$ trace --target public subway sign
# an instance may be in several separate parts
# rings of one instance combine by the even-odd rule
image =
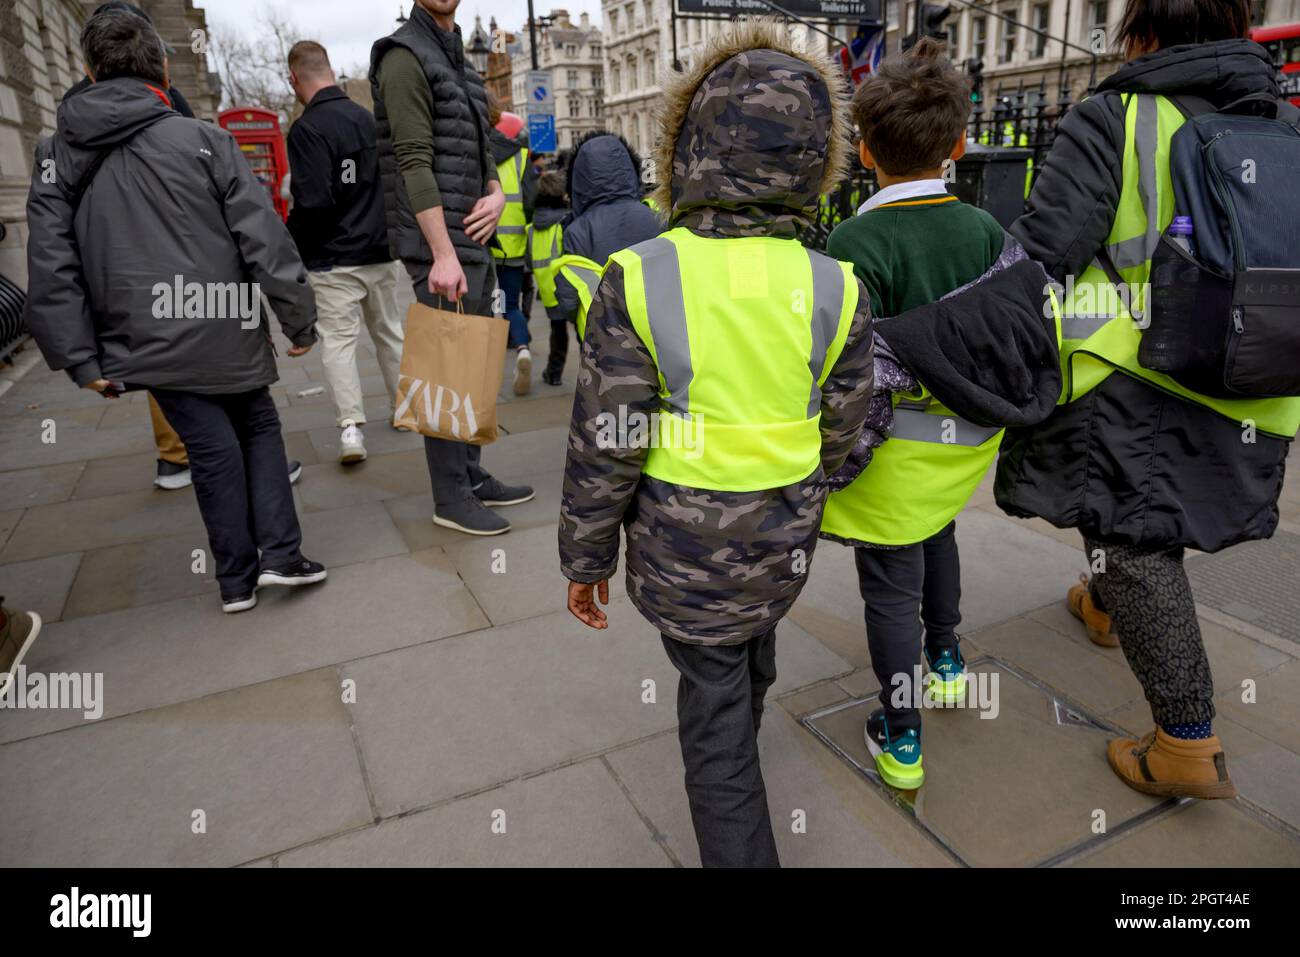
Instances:
[[[682,14],[696,13],[726,15],[751,15],[774,14],[782,11],[805,18],[875,22],[882,22],[883,0],[774,0],[772,5],[759,0],[676,0],[678,12]]]

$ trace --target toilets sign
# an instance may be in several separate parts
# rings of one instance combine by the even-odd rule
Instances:
[[[555,152],[557,148],[555,128],[555,109],[551,71],[547,70],[528,71],[527,80],[526,112],[530,149],[535,153]]]

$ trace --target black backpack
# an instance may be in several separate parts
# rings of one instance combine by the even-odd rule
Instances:
[[[1260,92],[1219,108],[1197,97],[1170,98],[1189,118],[1170,140],[1170,163],[1176,215],[1192,218],[1191,252],[1185,251],[1166,230],[1152,255],[1147,321],[1137,357],[1143,367],[1167,374],[1187,388],[1207,396],[1223,398],[1258,398],[1300,395],[1300,109]]]

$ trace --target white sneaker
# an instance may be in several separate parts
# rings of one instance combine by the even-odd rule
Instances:
[[[340,439],[339,462],[343,464],[349,464],[363,461],[368,457],[360,428],[350,420],[345,420]]]
[[[522,347],[517,350],[513,382],[513,390],[515,395],[520,396],[527,395],[531,387],[531,371],[532,359],[530,350],[526,347]]]

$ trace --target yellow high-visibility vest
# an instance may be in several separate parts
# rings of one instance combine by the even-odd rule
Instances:
[[[575,289],[579,298],[579,306],[575,319],[575,323],[579,339],[583,337],[585,330],[586,318],[600,281],[603,267],[592,260],[573,254],[566,254],[553,261],[557,274],[563,276]]]
[[[533,273],[539,297],[544,306],[554,308],[557,304],[555,283],[562,246],[562,225],[559,221],[547,227],[537,228],[535,224],[529,224],[526,232],[529,267]]]
[[[622,269],[628,311],[634,330],[648,349],[658,369],[662,405],[643,472],[663,481],[700,489],[738,492],[777,488],[806,479],[821,467],[820,389],[842,351],[857,306],[858,288],[851,267],[792,241],[768,237],[702,238],[681,227],[612,255]]]
[[[512,157],[498,165],[497,170],[506,202],[496,230],[499,246],[491,246],[493,257],[500,260],[518,259],[524,256],[526,248],[526,220],[523,203],[522,182],[529,151],[523,147]]]

